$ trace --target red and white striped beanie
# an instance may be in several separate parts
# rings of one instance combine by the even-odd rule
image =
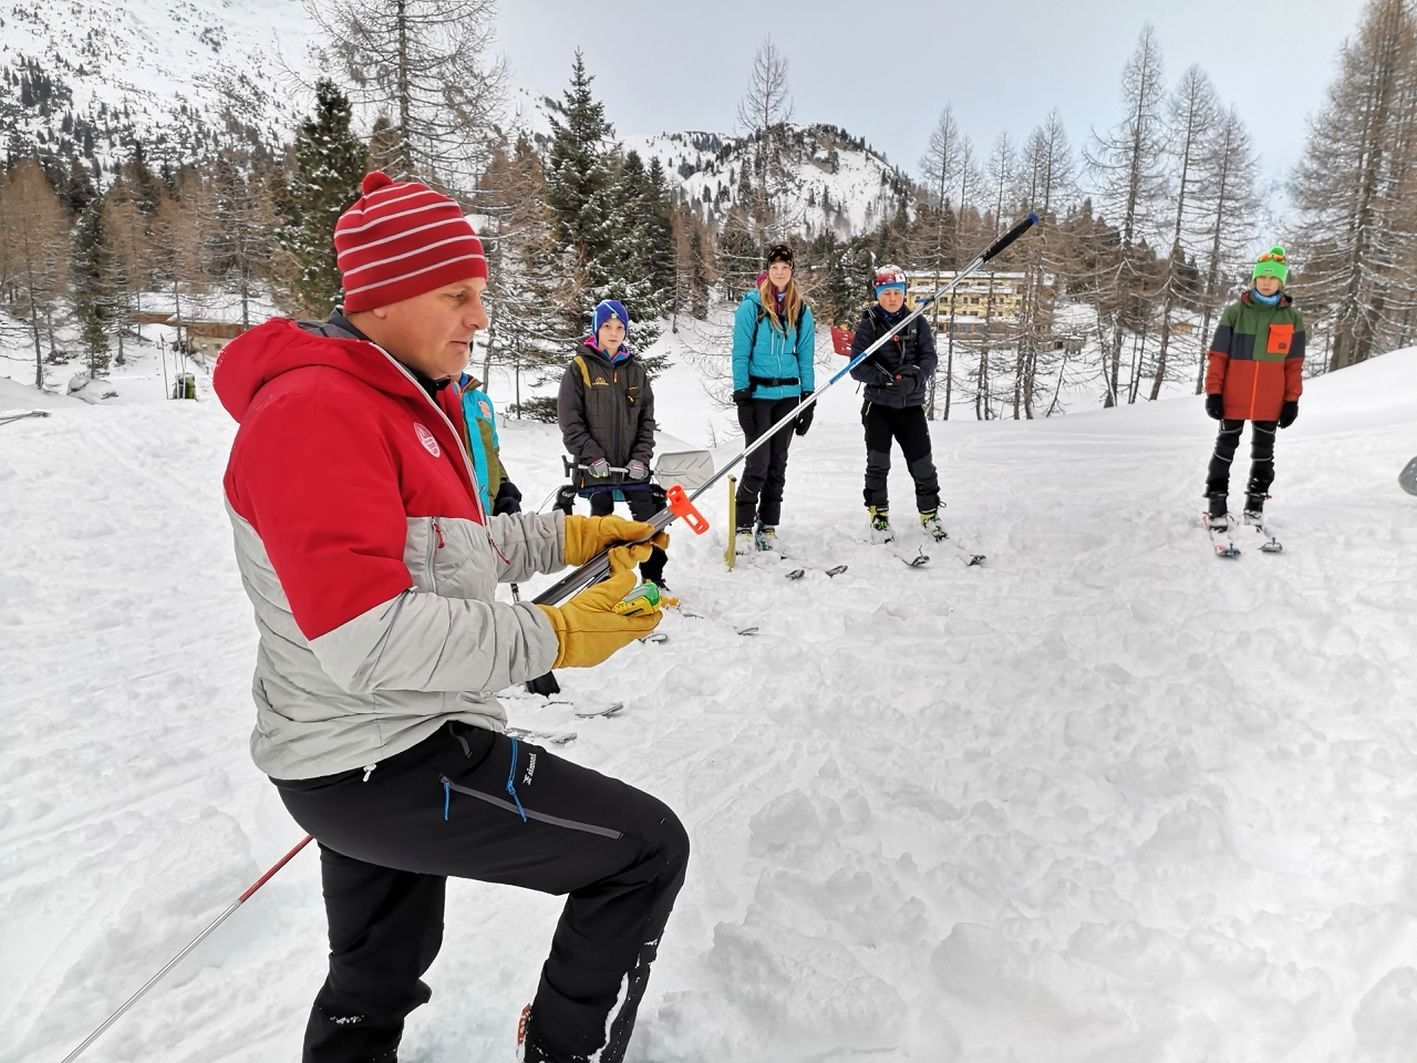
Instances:
[[[381,170],[368,173],[361,183],[361,197],[340,215],[333,235],[344,292],[344,311],[357,312],[395,303],[462,280],[488,276],[486,256],[475,231],[454,200],[416,181],[395,182]]]

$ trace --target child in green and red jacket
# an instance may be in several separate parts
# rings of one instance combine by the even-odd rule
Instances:
[[[1221,425],[1208,470],[1206,490],[1210,523],[1216,529],[1227,528],[1229,470],[1246,420],[1252,422],[1251,466],[1244,509],[1245,520],[1260,522],[1267,491],[1274,478],[1273,452],[1277,428],[1286,428],[1297,419],[1306,339],[1304,322],[1284,288],[1288,274],[1285,249],[1277,245],[1259,257],[1252,272],[1252,287],[1224,311],[1209,352],[1206,379],[1206,413]]]

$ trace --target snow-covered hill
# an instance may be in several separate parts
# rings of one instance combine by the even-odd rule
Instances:
[[[817,125],[792,128],[788,151],[788,179],[792,192],[779,207],[783,216],[792,220],[794,226],[809,237],[830,230],[842,237],[862,233],[893,216],[903,196],[907,204],[913,204],[910,179],[873,150],[840,129]],[[745,167],[752,173],[752,139],[701,132],[682,132],[622,138],[627,150],[637,150],[646,161],[658,157],[669,179],[708,221],[721,221],[730,209],[742,200],[739,182]]]
[[[134,137],[142,141],[152,164],[189,162],[211,148],[215,132],[234,124],[251,141],[273,149],[290,141],[311,102],[309,90],[319,66],[317,27],[297,0],[176,0],[172,3],[143,0],[112,4],[83,0],[0,0],[0,131],[14,156],[29,155],[34,147],[59,159],[95,157],[106,170],[131,155]],[[794,128],[789,148],[792,191],[782,209],[804,233],[857,233],[892,215],[910,180],[861,140],[828,125]],[[693,200],[707,220],[719,223],[740,197],[739,180],[750,143],[743,138],[702,131],[622,136],[624,147],[661,160],[671,184]],[[526,129],[545,147],[555,100],[517,89],[506,103],[509,126]]]
[[[126,0],[118,4],[89,0],[0,0],[0,75],[10,107],[0,106],[0,128],[9,128],[11,153],[23,157],[34,144],[65,159],[74,148],[81,157],[91,152],[106,163],[129,157],[131,137],[141,136],[154,165],[164,160],[191,161],[204,133],[222,127],[227,115],[269,146],[290,140],[307,100],[293,88],[312,81],[308,49],[315,27],[297,0]]]
[[[1309,382],[1297,424],[1281,434],[1272,514],[1286,551],[1218,562],[1195,521],[1213,428],[1192,397],[1046,421],[933,424],[952,533],[990,561],[969,569],[947,548],[917,571],[864,542],[859,399],[846,383],[826,394],[810,435],[794,441],[782,537],[802,560],[850,564],[844,576],[788,582],[772,560],[723,570],[722,492],[701,501],[715,528],[701,539],[676,529],[667,577],[702,620],[669,615],[667,645],[632,647],[598,669],[561,674],[572,695],[625,699],[621,717],[575,722],[567,709],[510,700],[517,721],[580,731],[566,755],[662,795],[687,822],[695,853],[644,1004],[628,1063],[1006,1063],[1314,1063],[1410,1060],[1417,1032],[1417,676],[1412,667],[1417,502],[1396,488],[1395,473],[1417,450],[1417,349]],[[0,427],[0,934],[0,1060],[58,1060],[301,836],[246,755],[255,631],[233,562],[219,479],[234,427],[204,389],[201,401],[68,409]],[[316,855],[307,850],[89,1051],[93,1061],[254,1063],[294,1058],[326,950]],[[401,1060],[508,1059],[517,1012],[533,991],[559,902],[553,898],[454,882],[431,1004],[412,1015]],[[732,415],[709,406],[693,369],[679,364],[659,384],[665,428],[688,439],[726,435]],[[506,461],[530,501],[559,480],[555,428],[511,422],[501,429]],[[909,484],[898,460],[891,487],[907,527]]]
[[[902,199],[913,210],[913,180],[858,137],[838,127],[816,124],[790,127],[785,150],[787,192],[774,204],[793,229],[810,237],[830,230],[842,237],[863,233],[893,215]],[[708,131],[616,135],[624,151],[636,151],[647,166],[652,159],[659,159],[670,187],[711,224],[721,225],[730,210],[743,200],[741,182],[745,167],[752,173],[755,138]],[[510,126],[525,131],[544,151],[550,148],[553,115],[560,115],[560,100],[517,91],[509,102]]]

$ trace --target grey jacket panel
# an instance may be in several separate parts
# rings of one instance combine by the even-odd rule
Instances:
[[[549,671],[558,651],[558,641],[543,611],[530,604],[513,605],[493,602],[495,583],[563,567],[564,518],[559,514],[499,516],[490,530],[466,519],[408,518],[404,559],[410,571],[410,589],[311,641],[301,634],[259,536],[228,504],[243,584],[255,608],[260,641],[253,687],[258,716],[251,742],[252,755],[261,770],[277,778],[310,778],[366,766],[414,746],[451,719],[497,730],[505,726],[506,714],[492,692]]]
[[[559,511],[548,513],[527,513],[505,514],[491,517],[487,531],[469,521],[439,522],[444,534],[460,525],[466,525],[475,535],[485,538],[489,531],[495,548],[492,552],[498,564],[496,582],[502,583],[523,581],[537,574],[556,570],[564,566],[564,514]]]

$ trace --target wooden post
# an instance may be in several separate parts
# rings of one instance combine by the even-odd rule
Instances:
[[[728,490],[728,522],[727,547],[725,553],[725,560],[728,570],[733,571],[736,555],[736,478],[730,474],[727,478]]]

